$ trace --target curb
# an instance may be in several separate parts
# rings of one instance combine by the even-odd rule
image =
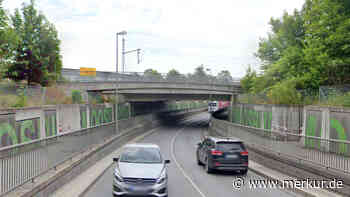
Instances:
[[[296,188],[292,188],[288,187],[283,189],[286,189],[295,193],[301,194],[302,196],[307,197],[319,197],[316,195],[314,195],[307,192],[301,189]],[[269,175],[268,174],[253,168],[249,167],[248,166],[249,170],[250,170],[259,175],[265,178],[278,181],[280,185],[281,183],[282,185],[282,180],[278,179],[276,179],[273,177]]]

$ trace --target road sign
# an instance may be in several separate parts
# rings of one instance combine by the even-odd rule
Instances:
[[[80,70],[80,76],[96,76],[96,68],[91,68],[81,67]]]

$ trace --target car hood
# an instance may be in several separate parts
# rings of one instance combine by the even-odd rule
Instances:
[[[120,173],[120,175],[124,178],[128,177],[129,178],[150,178],[155,179],[159,178],[160,175],[164,167],[164,165],[163,163],[157,164],[152,163],[152,164],[139,163],[135,163],[119,162],[117,169]]]

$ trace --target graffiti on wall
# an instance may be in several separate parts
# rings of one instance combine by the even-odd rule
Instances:
[[[0,115],[0,144],[1,142],[0,147],[2,147],[12,145],[19,143],[18,139],[17,135],[18,136],[14,128],[15,128],[15,119],[14,115]]]
[[[330,126],[331,134],[330,138],[339,140],[344,141],[348,140],[346,131],[345,127],[346,125],[344,121],[338,120],[334,118],[331,118],[330,121]],[[334,152],[342,154],[347,154],[348,152],[348,144],[339,142],[333,143],[333,146],[331,146],[331,148]]]
[[[129,105],[125,104],[118,104],[118,120],[127,119],[129,118]]]
[[[56,111],[45,111],[45,129],[46,137],[54,136],[57,135],[57,126],[56,115]]]
[[[113,108],[111,107],[106,107],[106,108],[102,106],[94,106],[90,108],[90,124],[93,128],[93,126],[98,126],[104,123],[108,123],[113,121]]]
[[[1,115],[0,120],[0,138],[1,142],[0,147],[3,147],[22,143],[27,142],[41,138],[40,137],[40,120],[39,116],[38,118],[23,120],[15,122],[15,118],[14,115]]]
[[[310,137],[321,137],[322,133],[321,127],[318,125],[321,125],[321,121],[320,120],[316,115],[311,115],[311,114],[307,117],[306,124],[306,131],[305,146],[311,148],[320,148],[320,140],[319,140],[312,138],[307,138]]]
[[[90,126],[92,127],[101,125],[103,122],[103,107],[97,106],[95,106],[90,108]]]
[[[82,129],[85,128],[87,128],[87,108],[85,107],[80,107],[80,125]]]
[[[107,107],[109,108],[104,108],[103,117],[103,119],[104,123],[108,123],[113,121],[113,108],[111,107]]]
[[[30,119],[18,121],[16,123],[17,133],[20,133],[20,138],[19,143],[23,143],[38,139],[40,138],[40,118],[33,118],[35,119]]]
[[[232,108],[232,112],[233,116],[232,118],[232,122],[239,124],[243,124],[244,125],[253,127],[260,128],[263,126],[263,128],[267,130],[271,130],[272,116],[272,112],[270,111],[271,112],[256,111],[256,110],[243,107],[237,107],[237,106]],[[263,125],[261,124],[263,121]]]

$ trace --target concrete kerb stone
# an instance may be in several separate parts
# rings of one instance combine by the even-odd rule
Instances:
[[[19,187],[13,191],[7,194],[6,196],[11,197],[20,196],[25,197],[29,197],[36,196],[37,193],[45,188],[51,184],[60,177],[61,177],[68,173],[84,161],[88,159],[89,157],[97,152],[114,141],[127,135],[130,131],[134,130],[143,126],[144,125],[137,125],[130,129],[126,130],[120,134],[111,138],[100,144],[96,146],[77,156],[71,160],[69,160],[59,166],[57,166],[56,170],[53,169],[44,174],[40,177],[38,177],[34,183],[33,182],[34,186],[29,186],[31,183],[27,183]]]

